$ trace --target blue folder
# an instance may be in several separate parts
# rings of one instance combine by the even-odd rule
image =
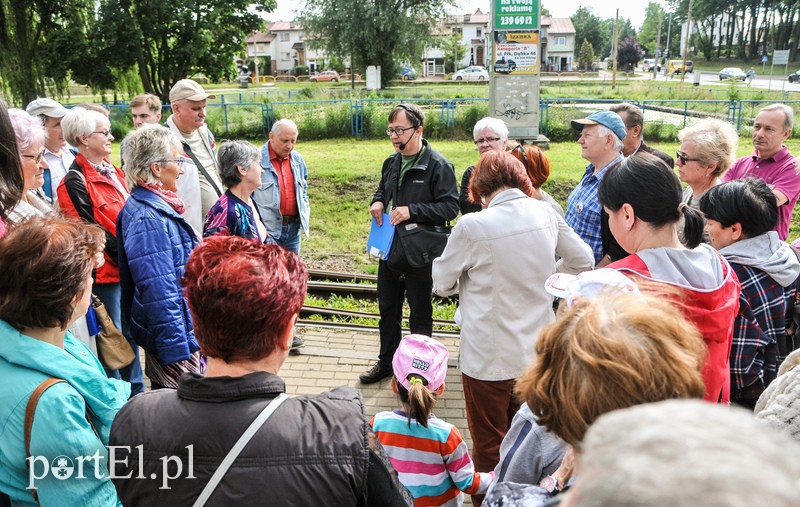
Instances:
[[[382,217],[382,225],[378,226],[374,218],[372,218],[372,223],[366,249],[369,254],[378,257],[382,260],[386,260],[388,258],[394,236],[395,226],[391,224],[389,215],[384,213]]]

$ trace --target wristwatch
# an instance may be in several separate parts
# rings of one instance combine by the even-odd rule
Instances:
[[[548,494],[553,495],[560,491],[559,486],[558,480],[554,477],[550,475],[547,475],[541,479],[538,485],[545,490]]]

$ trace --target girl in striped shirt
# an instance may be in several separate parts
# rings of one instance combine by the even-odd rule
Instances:
[[[432,414],[437,397],[444,392],[448,358],[448,350],[443,344],[429,337],[418,335],[409,335],[402,339],[392,361],[394,376],[392,387],[401,402],[401,409],[377,414],[371,421],[373,429],[398,473],[400,481],[411,493],[415,500],[415,507],[446,506],[461,506],[464,499],[463,493],[474,495],[484,495],[494,480],[494,472],[484,473],[476,472],[466,445],[457,428]]]

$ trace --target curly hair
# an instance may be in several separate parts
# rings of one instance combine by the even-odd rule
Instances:
[[[308,277],[306,268],[297,254],[276,245],[264,245],[240,237],[216,236],[205,239],[191,254],[183,277],[184,289],[193,321],[196,335],[202,351],[205,355],[229,362],[237,360],[258,360],[268,356],[279,347],[281,337],[300,310],[305,297]]]
[[[517,381],[516,389],[520,398],[525,400],[542,425],[571,445],[578,447],[590,425],[601,415],[610,411],[639,404],[675,398],[702,398],[706,390],[700,372],[705,356],[705,346],[697,329],[683,317],[679,310],[666,299],[649,295],[605,292],[590,300],[583,300],[568,309],[558,320],[541,331],[537,340],[535,363]]]
[[[0,306],[0,318],[17,329],[28,328],[53,328],[66,329],[71,322],[76,298],[86,290],[87,283],[91,283],[90,274],[95,267],[96,255],[104,250],[105,234],[99,226],[85,224],[69,219],[34,217],[12,227],[0,241]]]

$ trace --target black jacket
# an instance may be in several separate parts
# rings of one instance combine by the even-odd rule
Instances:
[[[458,189],[453,165],[442,155],[431,147],[426,139],[421,141],[425,148],[419,158],[406,173],[398,190],[398,178],[403,157],[397,152],[383,162],[380,183],[371,203],[381,201],[389,212],[388,206],[390,202],[395,206],[408,206],[411,219],[397,225],[392,250],[396,249],[395,244],[399,239],[411,265],[417,267],[431,263],[443,250],[447,240],[446,229],[449,221],[455,219],[459,211]]]
[[[249,505],[271,505],[406,506],[412,498],[399,483],[389,461],[381,458],[382,448],[369,428],[360,394],[351,388],[340,387],[317,396],[302,396],[287,399],[264,424],[238,456],[208,501],[209,506]],[[177,390],[164,389],[141,394],[130,400],[116,416],[111,430],[110,447],[114,452],[113,481],[123,505],[166,506],[192,505],[227,453],[268,402],[286,389],[280,376],[258,371],[241,377],[207,377],[185,373]],[[162,468],[165,455],[179,457],[184,470],[178,475],[176,465],[170,472],[175,479],[165,479]],[[139,461],[139,444],[144,458]],[[169,489],[160,489],[166,480]],[[192,446],[191,462],[187,446]]]

